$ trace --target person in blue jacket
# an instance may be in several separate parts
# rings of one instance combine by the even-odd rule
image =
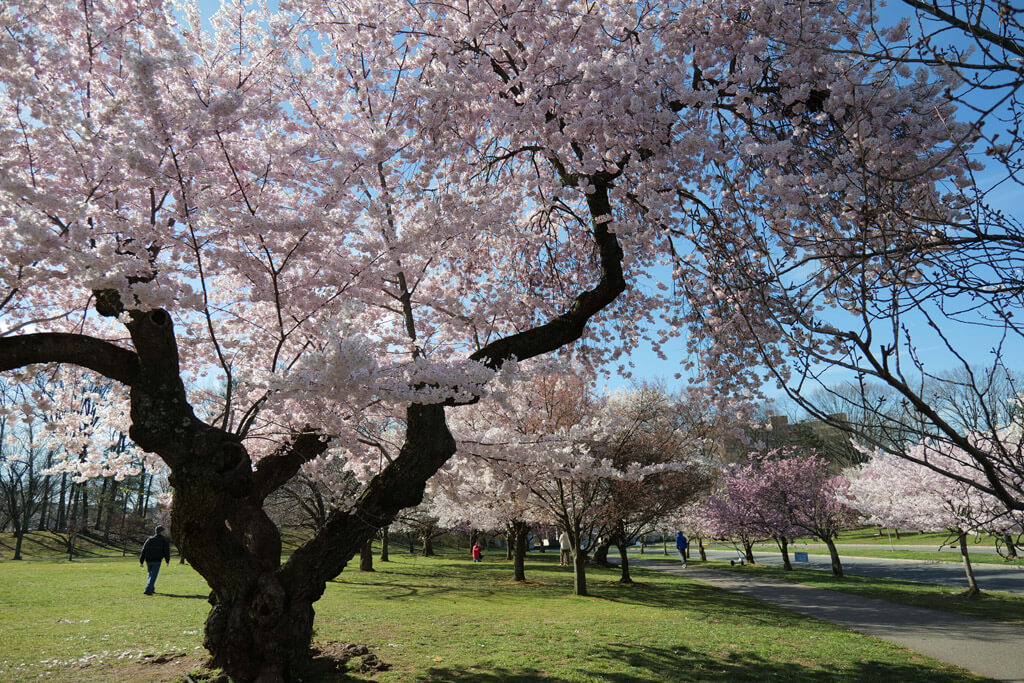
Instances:
[[[676,538],[676,547],[681,559],[683,568],[687,567],[686,554],[688,546],[688,541],[682,531],[678,531]]]

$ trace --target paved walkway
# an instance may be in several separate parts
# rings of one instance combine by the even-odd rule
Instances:
[[[959,666],[976,674],[1004,681],[1024,683],[1024,628],[933,610],[903,605],[736,572],[717,571],[692,565],[684,570],[678,563],[631,558],[631,564],[687,577],[713,586],[780,606],[789,610],[841,625],[855,631],[887,640],[942,661]]]
[[[864,557],[845,554],[840,550],[841,559],[845,570],[849,574],[957,587],[965,591],[968,585],[962,563],[930,560],[916,560]],[[1024,595],[1024,566],[974,563],[973,567],[975,576],[981,590],[1006,592]],[[830,572],[830,557],[826,554],[808,554],[806,562],[796,563],[795,554],[791,556],[796,568],[809,569]],[[771,552],[754,552],[759,565],[782,567],[782,556],[776,548]],[[707,550],[708,559],[728,561],[737,557],[735,551]]]

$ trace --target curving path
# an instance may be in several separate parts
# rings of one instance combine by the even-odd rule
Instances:
[[[845,572],[857,575],[951,586],[967,589],[967,582],[962,564],[958,561],[930,561],[855,557],[843,555],[843,547],[839,547],[840,558]],[[982,592],[988,590],[1024,594],[1024,567],[1011,565],[972,564],[976,580]],[[755,549],[754,556],[758,563],[769,566],[783,566],[779,551],[764,547]],[[793,563],[794,567],[830,571],[830,560],[828,555],[809,555],[807,563]],[[708,559],[729,561],[737,555],[732,551],[707,550]]]
[[[908,606],[736,572],[726,572],[694,566],[684,569],[676,562],[643,558],[630,559],[637,566],[671,573],[783,607],[792,611],[844,626],[860,633],[887,640],[942,661],[959,666],[976,674],[1003,681],[1024,683],[1024,628],[927,609]]]

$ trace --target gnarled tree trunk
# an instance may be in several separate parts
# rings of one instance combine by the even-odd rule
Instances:
[[[131,411],[130,437],[141,449],[158,455],[169,468],[172,489],[171,532],[184,556],[212,588],[204,641],[214,663],[236,681],[266,683],[297,680],[308,657],[314,614],[313,604],[369,538],[391,523],[400,510],[420,504],[427,480],[457,451],[441,404],[407,406],[405,442],[399,454],[370,481],[352,507],[330,513],[323,527],[282,565],[280,532],[263,510],[264,500],[328,447],[316,431],[302,431],[254,466],[240,435],[198,419],[188,400],[179,365],[179,355],[171,316],[162,309],[140,310],[124,305],[117,290],[96,290],[93,298],[98,315],[122,321],[131,336],[131,348],[79,333],[28,333],[0,338],[0,372],[38,363],[67,363],[90,369],[129,388]],[[468,357],[495,371],[512,358],[522,361],[556,350],[582,337],[589,320],[610,305],[627,287],[622,267],[624,254],[606,217],[614,214],[609,194],[619,174],[602,170],[571,182],[588,182],[586,200],[592,224],[590,236],[597,251],[599,281],[588,289],[582,289],[559,314],[536,326],[491,341]],[[587,594],[578,528],[575,538],[576,593]],[[153,476],[141,476],[137,512],[145,516]],[[65,496],[61,495],[58,528],[65,526]]]

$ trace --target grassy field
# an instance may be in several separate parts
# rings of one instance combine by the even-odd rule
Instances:
[[[888,546],[890,543],[894,545],[933,545],[937,548],[941,545],[955,542],[955,538],[946,532],[922,532],[907,530],[900,530],[898,539],[894,530],[884,529],[880,533],[876,527],[862,527],[853,529],[844,530],[837,541],[841,544],[876,544]],[[996,539],[986,535],[979,537],[969,536],[969,543],[993,547]],[[807,538],[797,542],[817,543],[815,539]]]
[[[804,681],[943,681],[983,680],[901,648],[674,576],[637,570],[638,586],[616,585],[617,571],[590,571],[592,597],[572,597],[570,570],[557,567],[554,554],[530,555],[525,586],[511,582],[511,565],[493,554],[477,565],[462,554],[423,559],[399,552],[371,574],[348,570],[331,583],[317,607],[317,642],[362,642],[392,667],[387,672],[323,680],[431,681],[717,681],[790,679]],[[133,558],[75,561],[2,562],[0,570],[0,681],[27,681],[44,677],[55,681],[176,680],[201,662],[201,625],[207,611],[205,583],[187,566],[174,564],[162,570],[155,597],[142,596],[145,573]]]

